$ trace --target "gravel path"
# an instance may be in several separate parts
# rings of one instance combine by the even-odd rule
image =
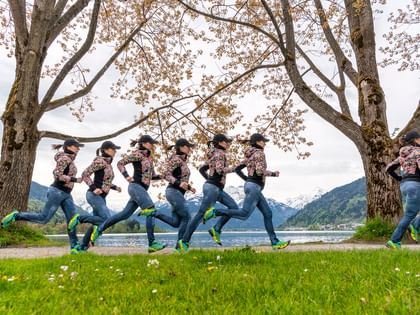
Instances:
[[[60,247],[39,247],[17,248],[0,248],[0,259],[11,258],[24,258],[22,259],[36,258],[57,257],[69,254],[68,248],[64,246]],[[355,244],[343,243],[341,244],[314,244],[292,245],[281,251],[288,252],[311,251],[337,251],[360,250],[375,250],[384,249],[384,245],[380,244]],[[95,247],[90,250],[90,252],[100,255],[124,255],[147,254],[147,248],[125,247]],[[403,245],[404,249],[415,250],[420,252],[420,244],[418,245]],[[253,247],[256,251],[271,252],[271,248],[267,246],[263,247]],[[167,248],[156,254],[170,254],[174,252],[172,248]],[[211,248],[212,250],[216,249],[221,251],[231,249],[233,249],[232,248],[220,248]],[[205,249],[209,250],[210,248]]]

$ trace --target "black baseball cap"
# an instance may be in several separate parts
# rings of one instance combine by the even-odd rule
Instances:
[[[413,140],[420,138],[420,134],[416,131],[415,132],[414,130],[409,132],[402,138],[407,142],[411,142]]]
[[[104,150],[107,149],[111,149],[109,148],[113,149],[118,150],[122,148],[119,146],[118,146],[111,141],[106,141],[104,142],[103,142],[100,148],[100,149]]]
[[[218,144],[216,143],[225,142],[230,143],[234,140],[232,139],[227,137],[226,135],[222,134],[216,134],[213,138],[212,142]]]
[[[143,135],[139,138],[138,143],[145,143],[158,144],[159,142],[154,139],[149,135]]]
[[[188,146],[188,147],[192,148],[196,145],[190,142],[186,139],[185,138],[181,138],[176,141],[175,146],[180,147],[184,146]]]
[[[251,143],[255,143],[260,141],[269,142],[270,140],[262,135],[263,134],[257,133],[255,133],[251,135],[250,141]]]
[[[72,139],[66,139],[64,142],[63,146],[66,147],[73,146],[80,147],[84,147],[84,144],[79,143],[76,139],[70,138]]]

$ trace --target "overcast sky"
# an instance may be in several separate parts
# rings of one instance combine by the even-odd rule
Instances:
[[[295,152],[287,154],[269,145],[267,151],[269,169],[281,171],[281,177],[268,179],[265,194],[282,202],[302,194],[312,194],[318,187],[327,190],[348,183],[363,176],[362,164],[356,147],[337,130],[310,111],[305,115],[306,135],[315,145],[311,147],[311,157],[305,161],[297,160]],[[131,102],[125,102],[109,98],[110,79],[108,75],[94,88],[94,94],[99,97],[95,100],[95,112],[87,113],[85,119],[81,124],[73,118],[66,107],[47,113],[39,125],[40,130],[54,130],[72,134],[76,136],[93,136],[111,132],[129,124],[139,112],[139,108]],[[390,130],[403,127],[411,116],[420,98],[419,72],[397,72],[395,68],[380,69],[382,86],[385,92],[388,108],[388,115]],[[38,153],[34,171],[33,180],[45,185],[52,184],[53,157],[55,153],[50,149],[50,145],[58,141],[42,140],[38,148]],[[4,52],[0,50],[0,110],[2,113],[14,76],[14,60],[6,57]],[[123,187],[123,193],[111,192],[108,198],[109,205],[117,211],[128,201],[127,184],[117,170],[115,184]],[[80,173],[91,161],[100,143],[92,143],[83,148],[77,159],[77,165]],[[246,115],[250,115],[254,104],[261,101],[262,97],[256,94],[248,96],[241,100],[241,107]],[[128,149],[129,140],[139,134],[138,128],[112,140],[122,146],[122,153]],[[74,191],[74,196],[77,201],[83,200],[87,188],[85,184],[78,184]],[[194,169],[192,179],[196,186],[200,191],[203,181],[198,172]],[[229,175],[228,185],[238,186],[244,183],[235,175]],[[376,22],[376,33],[381,33],[386,25],[384,16]],[[150,190],[155,197],[164,188],[154,189]],[[355,97],[350,97],[352,107],[357,106]],[[95,60],[99,64],[101,58],[96,55]]]

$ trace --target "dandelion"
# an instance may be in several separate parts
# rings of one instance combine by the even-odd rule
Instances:
[[[197,260],[198,258],[195,256],[193,256],[193,260]]]
[[[157,292],[157,289],[153,289],[152,292],[154,294],[158,293]]]
[[[147,267],[149,267],[153,266],[157,268],[158,268],[160,264],[158,260],[156,259],[150,259],[147,264]]]
[[[218,268],[214,266],[210,266],[206,269],[210,272],[211,272],[218,269]]]
[[[17,279],[13,276],[7,279],[8,282],[12,282],[16,280]]]
[[[60,266],[60,269],[64,271],[67,271],[68,270],[68,266],[64,265]]]
[[[397,272],[401,271],[400,270],[397,266],[394,270]]]

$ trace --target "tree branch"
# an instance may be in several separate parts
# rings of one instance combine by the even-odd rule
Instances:
[[[188,99],[193,98],[199,95],[192,95],[177,99],[166,105],[161,106],[151,111],[146,115],[142,117],[133,123],[127,126],[112,133],[106,135],[94,137],[82,137],[65,134],[57,132],[49,131],[40,131],[40,138],[52,138],[64,140],[70,138],[74,138],[81,142],[94,142],[101,141],[112,138],[116,137],[138,126],[160,111],[172,107],[176,103]]]
[[[419,103],[412,117],[405,127],[401,130],[396,139],[397,142],[399,138],[403,136],[410,131],[415,130],[419,132],[420,132],[420,100]]]
[[[67,27],[70,22],[88,5],[91,0],[77,0],[77,2],[72,5],[61,17],[57,15],[57,19],[52,27],[50,32],[48,33],[47,38],[46,46],[49,47],[52,43],[61,33],[65,27]],[[63,5],[59,2],[56,6],[57,9],[60,8],[59,5]]]
[[[8,0],[11,11],[12,16],[15,27],[16,41],[20,49],[23,49],[26,45],[29,36],[28,31],[26,19],[26,0]]]
[[[65,78],[71,70],[83,57],[87,53],[91,47],[93,43],[96,31],[98,18],[99,13],[100,9],[101,0],[95,0],[95,1],[88,33],[84,43],[81,47],[64,65],[59,73],[50,86],[41,102],[41,109],[44,110],[54,95]]]
[[[338,129],[355,143],[362,143],[363,141],[360,127],[348,117],[335,110],[335,109],[314,93],[307,85],[299,72],[294,56],[295,56],[294,52],[296,48],[294,33],[293,20],[290,14],[290,5],[288,0],[282,0],[282,10],[285,23],[285,29],[287,53],[289,54],[288,58],[285,57],[285,66],[291,81],[297,93],[308,106],[320,116]],[[267,7],[269,15],[273,15],[272,11]]]
[[[278,40],[275,36],[264,30],[251,23],[221,17],[213,14],[198,10],[185,2],[181,0],[177,1],[182,4],[184,7],[193,12],[200,15],[216,20],[224,22],[231,23],[248,27],[253,29],[261,33],[269,38],[274,42],[279,45],[279,41]]]
[[[353,67],[351,61],[346,57],[334,36],[329,25],[324,9],[320,0],[314,0],[318,13],[317,13],[320,19],[321,27],[322,28],[327,41],[329,44],[335,56],[340,67],[346,74],[354,85],[357,86],[358,84],[357,80],[358,76],[357,71]]]
[[[114,62],[121,54],[125,50],[129,44],[138,33],[147,21],[143,21],[137,28],[133,30],[124,42],[112,56],[108,60],[92,79],[84,88],[69,95],[52,101],[46,106],[45,111],[50,111],[69,103],[76,100],[81,97],[87,95],[93,88],[100,79]]]

